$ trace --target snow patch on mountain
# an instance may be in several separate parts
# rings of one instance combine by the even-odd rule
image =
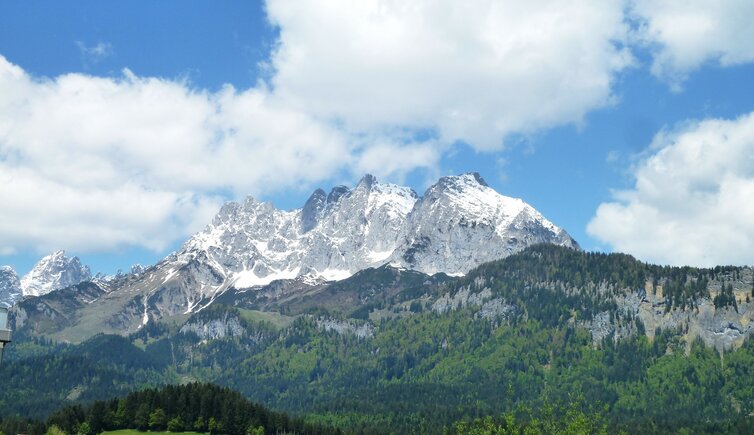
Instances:
[[[11,306],[23,297],[20,280],[16,272],[9,266],[0,266],[0,305]]]
[[[92,276],[88,266],[82,265],[80,259],[74,256],[70,258],[65,255],[65,251],[60,250],[44,257],[33,267],[31,271],[20,280],[22,292],[24,296],[39,296],[86,281],[91,280]]]
[[[441,272],[451,275],[462,275],[480,264],[509,256],[529,246],[540,243],[550,243],[579,249],[578,244],[563,230],[553,224],[532,207],[520,199],[503,196],[488,186],[478,173],[471,173],[458,176],[443,177],[426,191],[425,195],[417,202],[407,219],[407,230],[405,239],[393,254],[390,263],[432,275]]]
[[[205,264],[235,288],[246,288],[266,285],[273,281],[306,276],[310,279],[341,280],[366,267],[380,265],[388,259],[404,236],[406,219],[418,197],[411,189],[391,184],[380,184],[373,176],[367,175],[351,190],[344,186],[335,186],[327,196],[322,189],[316,189],[303,208],[290,211],[277,210],[272,204],[260,202],[250,196],[241,203],[232,202],[225,204],[209,226],[191,238],[175,256],[177,263],[187,263],[197,258],[206,259]]]
[[[240,290],[257,289],[277,281],[296,280],[318,284],[345,279],[364,269],[390,264],[397,268],[433,274],[441,272],[451,275],[463,275],[484,262],[500,259],[536,243],[553,243],[578,248],[575,241],[522,200],[503,196],[491,189],[477,173],[443,177],[420,198],[411,188],[379,182],[371,175],[364,176],[355,187],[334,186],[329,193],[317,188],[300,209],[284,211],[250,196],[243,201],[226,203],[206,228],[189,239],[179,250],[127,283],[124,290],[142,298],[149,316],[154,317],[201,311],[230,288]]]

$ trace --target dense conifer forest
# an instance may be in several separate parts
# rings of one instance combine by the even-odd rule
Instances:
[[[212,434],[253,435],[269,433],[294,433],[321,434],[340,433],[337,429],[312,423],[307,423],[300,419],[293,419],[283,413],[272,412],[260,405],[252,403],[236,392],[209,384],[192,384],[177,386],[167,386],[161,389],[147,389],[131,393],[123,398],[95,402],[87,406],[75,405],[65,407],[51,414],[44,422],[31,419],[7,418],[0,422],[0,429],[5,433],[26,433],[37,435],[59,431],[69,434],[91,435],[118,429],[136,429],[140,431],[163,431],[176,432],[193,431]]]

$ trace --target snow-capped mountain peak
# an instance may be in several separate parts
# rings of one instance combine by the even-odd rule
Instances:
[[[44,257],[33,267],[31,271],[20,280],[22,291],[24,296],[40,296],[51,292],[60,289],[86,281],[91,279],[91,272],[88,266],[82,265],[78,257],[74,257],[70,258],[65,255],[65,251],[60,250]]]
[[[442,177],[420,197],[410,188],[378,181],[374,176],[366,175],[352,188],[337,185],[328,192],[319,188],[312,193],[302,208],[286,211],[250,196],[239,202],[226,203],[206,228],[189,239],[179,250],[148,269],[99,284],[105,284],[108,303],[121,304],[115,321],[131,332],[146,324],[150,319],[201,310],[233,288],[252,297],[293,297],[292,292],[307,291],[304,287],[319,286],[325,281],[341,280],[367,268],[387,265],[432,274],[441,272],[452,275],[463,275],[482,263],[503,258],[536,243],[551,243],[578,248],[576,242],[524,201],[501,195],[489,186],[478,173]],[[44,258],[20,283],[26,295],[39,294],[89,278],[89,272],[76,258],[68,260],[62,251]],[[269,285],[278,280],[289,281]]]
[[[551,242],[576,247],[576,242],[523,201],[501,195],[491,188],[477,172],[454,176],[443,177],[420,198],[411,188],[379,182],[374,176],[367,174],[351,189],[345,186],[335,186],[327,195],[323,189],[315,189],[301,209],[289,211],[278,210],[271,203],[261,202],[250,196],[241,202],[226,203],[209,226],[191,238],[176,255],[165,261],[170,267],[164,280],[169,280],[181,270],[191,270],[194,288],[180,290],[198,292],[200,298],[211,298],[230,287],[245,288],[269,284],[273,280],[298,278],[334,280],[345,278],[363,269],[389,263],[423,272],[461,274],[484,262],[504,257],[535,243]]]
[[[13,304],[22,297],[21,284],[18,276],[14,269],[9,266],[0,266],[0,304],[9,306]]]
[[[407,236],[404,242],[396,251],[390,260],[392,264],[432,274],[442,272],[454,275],[462,275],[472,268],[484,262],[505,257],[536,243],[551,243],[578,248],[578,244],[563,230],[553,224],[532,207],[520,199],[508,197],[500,194],[490,187],[478,173],[468,173],[463,175],[442,177],[437,183],[427,189],[426,193],[417,203],[408,217]]]
[[[222,276],[223,286],[231,284],[237,287],[248,287],[267,284],[276,279],[291,279],[300,276],[324,279],[342,279],[366,267],[384,263],[402,239],[407,216],[418,198],[414,190],[396,185],[379,183],[374,176],[365,175],[353,190],[343,186],[336,186],[327,195],[323,189],[315,190],[301,209],[282,212],[269,203],[262,203],[249,196],[241,203],[232,202],[225,204],[209,226],[188,241],[177,255],[179,261],[188,262],[200,257],[207,259],[213,285],[204,288],[203,293],[219,291],[214,276]]]

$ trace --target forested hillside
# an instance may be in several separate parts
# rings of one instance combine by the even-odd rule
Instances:
[[[338,427],[348,432],[438,432],[447,427],[464,434],[480,425],[528,424],[567,417],[575,412],[597,417],[608,429],[661,433],[682,428],[732,432],[752,426],[750,414],[754,411],[754,341],[742,338],[727,348],[716,348],[694,333],[696,311],[712,310],[713,316],[747,316],[752,288],[750,269],[737,268],[697,269],[650,266],[623,255],[592,254],[541,245],[507,259],[483,265],[465,277],[423,287],[412,279],[412,286],[378,302],[363,297],[364,310],[345,309],[335,312],[319,308],[294,317],[217,304],[180,323],[151,323],[129,337],[101,335],[79,345],[56,344],[39,338],[14,343],[0,371],[4,389],[0,392],[0,407],[4,417],[11,415],[45,418],[63,405],[109,398],[143,387],[199,381],[227,386],[266,406],[300,416],[308,422]],[[640,319],[659,319],[674,327],[656,328]]]
[[[272,412],[260,405],[252,403],[233,390],[208,384],[188,384],[180,386],[170,386],[160,389],[147,389],[129,394],[125,397],[95,402],[88,406],[74,405],[63,408],[55,412],[45,421],[39,421],[10,418],[0,421],[0,432],[40,435],[46,432],[62,431],[68,434],[92,435],[118,429],[136,429],[142,431],[162,431],[177,432],[192,431],[207,433],[262,435],[266,433],[292,433],[323,434],[339,433],[337,429],[292,418],[283,413]]]

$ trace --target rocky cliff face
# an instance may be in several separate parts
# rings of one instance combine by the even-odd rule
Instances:
[[[554,225],[523,201],[503,196],[491,189],[478,174],[444,177],[420,198],[409,188],[379,182],[371,175],[365,176],[353,190],[338,185],[327,195],[320,188],[313,193],[302,209],[281,212],[268,203],[261,203],[250,197],[243,202],[226,204],[208,227],[190,239],[169,263],[186,265],[198,259],[222,284],[242,288],[265,285],[276,279],[290,279],[302,276],[332,280],[344,279],[360,270],[388,263],[431,274],[439,272],[459,275],[484,262],[505,257],[535,243],[552,243],[577,248],[577,243],[564,231]]]
[[[38,296],[46,294],[56,290],[75,285],[91,279],[91,272],[88,266],[82,265],[78,257],[74,257],[70,258],[65,255],[65,251],[60,250],[42,258],[34,267],[30,272],[21,279],[21,286],[24,296]]]
[[[417,199],[416,194],[408,188],[387,184],[380,184],[372,176],[365,176],[353,190],[340,186],[334,187],[328,196],[320,188],[314,192],[302,209],[287,211],[277,210],[271,203],[261,203],[250,197],[243,202],[226,204],[208,227],[187,242],[171,263],[189,263],[197,259],[210,268],[226,284],[241,288],[265,285],[277,279],[291,279],[301,276],[334,280],[345,278],[360,270],[386,262],[406,233],[406,218]]]
[[[0,266],[0,304],[9,306],[14,305],[16,301],[21,299],[22,295],[21,284],[18,276],[12,268],[8,266]]]
[[[408,216],[406,236],[391,258],[391,263],[429,274],[441,272],[453,275],[462,275],[480,264],[506,257],[534,244],[549,243],[578,249],[578,244],[563,230],[557,227],[524,201],[504,196],[491,189],[477,173],[452,177],[443,177],[424,194]]]
[[[754,333],[754,304],[751,300],[751,283],[754,278],[754,274],[751,268],[741,268],[736,276],[732,274],[723,274],[719,280],[712,281],[708,286],[709,296],[698,300],[692,308],[665,310],[667,299],[662,286],[653,290],[651,282],[645,283],[645,288],[627,292],[616,298],[617,305],[620,311],[631,318],[640,319],[648,336],[653,338],[657,329],[681,330],[688,343],[699,337],[706,345],[715,347],[719,351],[731,350],[738,347]],[[600,314],[590,326],[594,339],[599,340],[610,334],[618,337],[637,332],[628,324],[609,321],[609,313],[605,312]],[[713,300],[720,293],[721,285],[726,282],[735,286],[734,295],[737,302],[735,306],[715,307]]]
[[[279,280],[296,280],[295,292],[304,292],[325,282],[345,279],[362,270],[387,264],[428,274],[462,275],[482,263],[505,257],[538,242],[579,248],[574,240],[522,200],[503,196],[491,189],[477,173],[442,178],[421,197],[409,188],[380,182],[371,175],[365,175],[354,188],[335,186],[327,195],[323,189],[315,190],[302,208],[290,211],[277,210],[273,205],[248,197],[244,201],[226,203],[209,225],[186,242],[181,249],[155,265],[111,282],[105,279],[97,280],[109,293],[91,306],[91,310],[112,313],[120,320],[111,326],[125,332],[136,330],[150,319],[199,311],[231,289],[257,291]],[[33,273],[28,286],[38,296],[62,283],[76,283],[89,276],[89,270],[57,253],[41,262]]]

